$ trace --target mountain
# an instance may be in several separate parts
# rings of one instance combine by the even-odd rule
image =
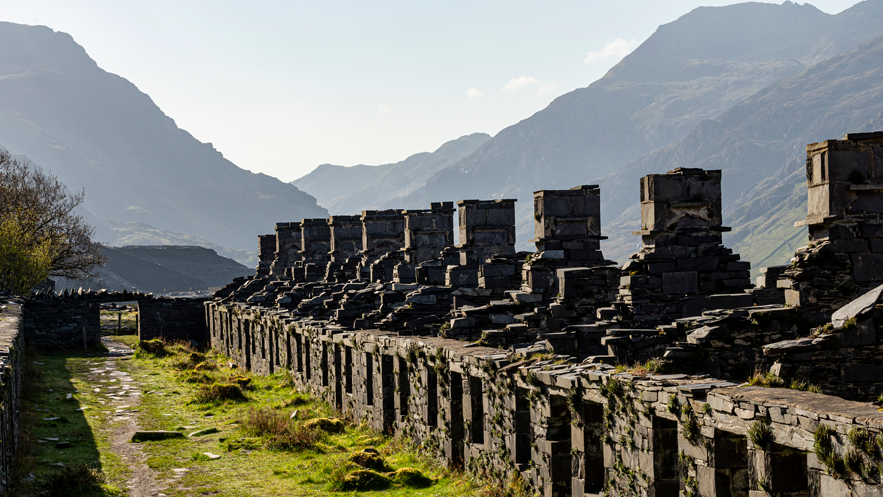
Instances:
[[[517,197],[518,241],[522,248],[532,233],[532,190],[566,188],[591,182],[615,172],[638,158],[683,137],[706,120],[711,119],[768,86],[798,74],[817,63],[855,48],[883,33],[883,0],[868,0],[834,16],[822,12],[810,5],[745,3],[723,7],[701,7],[662,27],[597,82],[556,98],[547,108],[505,129],[460,162],[435,174],[424,186],[406,198],[402,205],[409,206],[423,199],[442,200]],[[637,198],[637,188],[631,183],[626,191],[602,189],[602,199]],[[605,213],[604,220],[613,220]]]
[[[254,268],[258,262],[258,250],[249,251],[221,246],[210,242],[200,237],[157,229],[148,224],[137,222],[125,223],[110,221],[95,223],[97,238],[104,240],[114,240],[116,246],[137,245],[159,245],[198,246],[214,250],[219,256],[231,259],[247,267]],[[273,230],[267,229],[268,233]]]
[[[753,268],[786,263],[796,249],[806,242],[806,228],[793,228],[793,222],[806,217],[805,144],[831,139],[842,139],[847,132],[883,130],[883,35],[850,52],[820,63],[797,75],[768,87],[713,119],[704,121],[686,136],[635,161],[601,181],[602,191],[627,191],[628,195],[608,195],[602,206],[602,217],[611,220],[604,233],[611,238],[605,247],[605,256],[621,260],[631,252],[634,239],[629,232],[638,227],[640,216],[638,206],[638,178],[649,173],[667,171],[679,166],[723,170],[722,187],[725,223],[734,228],[724,241],[753,263]]]
[[[426,152],[415,154],[400,162],[376,166],[360,165],[347,167],[325,164],[318,166],[314,171],[290,183],[316,197],[318,203],[326,208],[333,214],[343,215],[359,213],[363,210],[402,207],[403,198],[424,185],[429,178],[438,171],[454,164],[472,153],[492,137],[483,133],[473,133],[445,143],[435,151],[431,153]],[[429,200],[410,207],[428,208]]]
[[[53,173],[72,190],[85,189],[84,215],[89,219],[128,223],[141,222],[165,230],[197,236],[223,246],[253,251],[257,235],[272,231],[275,222],[329,215],[311,196],[270,176],[245,171],[226,159],[209,143],[202,143],[182,129],[131,82],[101,69],[69,35],[41,26],[30,26],[0,22],[0,109],[0,143],[14,154],[22,154]]]
[[[222,287],[237,277],[253,274],[252,270],[228,258],[221,257],[213,250],[196,246],[140,246],[102,247],[101,251],[107,261],[106,266],[102,267],[96,277],[79,280],[71,280],[59,279],[55,289],[72,288],[108,289],[113,291],[136,290],[161,293],[199,291],[206,292],[213,288]]]

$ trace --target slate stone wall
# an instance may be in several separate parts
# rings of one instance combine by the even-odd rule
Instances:
[[[138,301],[138,332],[140,341],[158,338],[169,340],[194,340],[201,343],[206,343],[208,336],[205,321],[204,303],[208,300],[204,298],[175,298],[156,297],[149,299],[142,299]]]
[[[28,344],[44,347],[75,348],[84,348],[93,347],[100,344],[100,302],[96,299],[81,299],[77,298],[57,299],[32,299],[25,301],[26,312],[24,316],[24,329]]]
[[[377,429],[407,437],[435,452],[443,463],[502,481],[517,472],[541,496],[579,496],[602,493],[613,496],[638,495],[786,495],[790,496],[877,495],[883,492],[879,473],[837,473],[825,464],[849,456],[871,468],[875,455],[858,452],[848,439],[873,439],[883,432],[883,415],[876,407],[815,393],[784,389],[741,387],[706,376],[658,375],[638,370],[619,371],[605,364],[577,364],[565,355],[546,360],[513,356],[505,351],[438,337],[400,337],[378,330],[346,331],[325,321],[296,320],[288,313],[244,305],[208,302],[205,310],[213,347],[230,356],[239,366],[264,375],[288,370],[300,388],[328,401],[349,417],[369,423]],[[763,437],[749,437],[749,431],[764,433]]]
[[[120,292],[73,292],[67,291],[59,295],[49,292],[32,295],[24,303],[26,311],[22,320],[26,340],[29,344],[42,347],[65,348],[86,348],[98,345],[101,341],[100,304],[104,302],[138,302],[138,333],[141,340],[160,338],[172,340],[194,340],[204,343],[208,337],[205,322],[204,304],[207,298],[180,298],[158,297],[151,294]]]
[[[820,324],[826,322],[833,311],[873,288],[883,283],[883,198],[880,194],[883,189],[883,132],[871,133],[849,133],[841,140],[832,140],[806,145],[806,169],[808,193],[807,218],[794,226],[808,226],[809,241],[807,245],[799,249],[784,272],[785,278],[779,282],[785,290],[788,305],[803,307]]]
[[[0,312],[0,495],[7,495],[13,468],[13,461],[18,447],[19,423],[19,414],[21,407],[21,392],[24,350],[25,343],[24,334],[23,308],[20,302],[2,298]]]

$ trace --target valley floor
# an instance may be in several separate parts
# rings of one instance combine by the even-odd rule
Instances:
[[[337,425],[334,412],[328,405],[296,392],[283,374],[260,378],[233,368],[223,356],[198,353],[178,344],[160,347],[157,354],[131,350],[138,343],[135,336],[119,336],[103,339],[108,351],[29,352],[26,361],[20,452],[15,464],[13,495],[84,496],[299,496],[373,494],[409,496],[502,495],[502,489],[483,488],[463,475],[449,472],[417,449],[348,420]],[[177,432],[174,439],[133,443],[132,436],[144,430]],[[330,418],[334,427],[321,429],[319,419]],[[366,456],[373,448],[378,454]]]

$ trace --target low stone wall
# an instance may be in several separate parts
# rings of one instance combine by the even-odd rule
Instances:
[[[24,328],[28,343],[35,346],[59,348],[90,347],[100,344],[100,302],[96,300],[82,300],[76,299],[54,300],[32,299],[25,302],[25,306],[27,311],[24,316]]]
[[[21,406],[21,389],[24,347],[24,331],[21,304],[16,302],[6,302],[4,298],[0,303],[4,308],[0,309],[0,495],[7,495],[13,467],[13,460],[18,446],[19,414]]]
[[[108,302],[136,302],[138,306],[138,335],[143,340],[157,338],[176,340],[194,340],[204,343],[207,339],[203,305],[207,298],[179,298],[157,297],[152,294],[121,292],[65,292],[59,295],[50,292],[32,295],[24,303],[26,310],[23,317],[25,337],[30,345],[58,348],[92,347],[101,343],[100,304]]]
[[[205,308],[212,347],[230,356],[241,367],[260,374],[288,371],[300,388],[321,397],[352,418],[369,423],[377,429],[409,438],[436,452],[442,461],[502,481],[517,471],[534,490],[544,496],[582,496],[588,494],[664,496],[763,495],[802,496],[819,495],[883,495],[877,464],[880,457],[877,435],[883,439],[883,414],[874,406],[813,393],[786,389],[746,388],[704,376],[654,375],[646,371],[621,372],[605,364],[576,364],[567,356],[517,357],[502,350],[436,337],[399,337],[380,330],[346,331],[325,321],[296,320],[289,312],[236,304],[208,303]]]
[[[140,340],[147,340],[157,338],[163,338],[169,340],[194,340],[201,343],[205,342],[208,337],[204,316],[205,312],[203,306],[207,298],[173,298],[155,297],[155,298],[139,300],[138,305],[138,332]]]

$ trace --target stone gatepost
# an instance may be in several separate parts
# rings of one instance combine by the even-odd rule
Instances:
[[[883,132],[847,134],[843,140],[831,140],[807,145],[806,167],[808,192],[807,218],[794,226],[808,226],[809,244],[798,250],[779,285],[787,287],[786,302],[791,305],[818,311],[820,322],[826,321],[830,313],[870,289],[883,284],[883,183]]]
[[[326,266],[330,259],[331,241],[330,227],[327,219],[323,218],[303,219],[301,225],[302,240],[301,245],[301,254],[304,264],[304,279],[309,282],[322,280],[326,272]]]
[[[276,234],[259,235],[259,261],[256,270],[257,277],[266,276],[270,274],[272,264],[275,258],[276,240]]]
[[[753,306],[753,297],[744,291],[752,286],[750,280],[750,263],[741,261],[738,254],[722,245],[722,233],[730,230],[721,223],[721,171],[690,168],[678,168],[665,174],[648,175],[640,179],[642,229],[632,233],[641,237],[643,248],[624,265],[617,302],[633,308],[633,320],[647,326],[680,318],[698,315],[704,310]],[[719,298],[709,299],[712,294]]]
[[[404,260],[406,264],[414,265],[438,257],[444,248],[453,245],[453,215],[454,211],[452,202],[436,202],[431,204],[431,208],[424,210],[404,210]]]
[[[459,222],[459,237],[460,243],[456,246],[460,251],[460,265],[476,265],[484,263],[486,259],[498,254],[513,254],[515,242],[515,199],[499,199],[490,201],[474,200],[462,200],[457,202]]]
[[[404,211],[396,209],[363,211],[361,216],[362,228],[362,259],[359,266],[359,278],[365,280],[376,281],[375,277],[384,281],[391,281],[394,267],[400,262],[397,258],[385,258],[376,269],[372,269],[372,265],[387,254],[398,253],[404,246]]]
[[[351,257],[355,256],[361,252],[362,248],[362,222],[360,216],[356,215],[349,215],[345,216],[332,216],[328,218],[328,222],[330,229],[330,241],[331,245],[330,256],[331,261],[337,263],[342,263]]]
[[[537,250],[523,266],[522,289],[529,292],[553,294],[558,290],[557,269],[567,267],[582,267],[587,268],[612,265],[613,261],[606,261],[600,249],[600,241],[607,238],[601,236],[600,215],[600,188],[596,185],[583,185],[566,190],[543,190],[534,192],[534,238],[530,241],[535,243]]]
[[[325,277],[326,282],[336,282],[341,283],[356,279],[357,266],[359,261],[357,257],[362,249],[362,223],[359,215],[333,216],[329,218],[330,236],[330,262],[327,267]]]
[[[404,210],[404,246],[402,250],[403,262],[395,268],[395,282],[407,283],[415,281],[417,264],[439,258],[441,253],[445,248],[453,245],[453,202],[436,202],[431,204],[431,208],[423,210]]]
[[[275,248],[274,260],[271,265],[270,276],[278,279],[285,278],[290,271],[285,270],[292,268],[295,262],[302,260],[302,257],[300,253],[302,240],[299,222],[276,223]]]
[[[459,264],[446,266],[445,285],[452,286],[478,287],[479,283],[479,267],[495,255],[515,255],[515,221],[514,198],[487,201],[477,200],[458,200],[459,234],[459,244],[455,246],[459,251]]]

